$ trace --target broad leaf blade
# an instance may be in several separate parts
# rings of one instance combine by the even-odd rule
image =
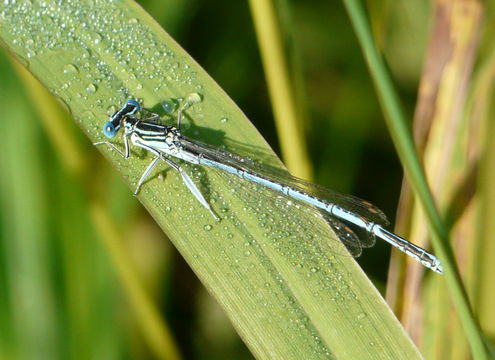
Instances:
[[[217,224],[208,212],[200,206],[183,185],[178,174],[168,170],[165,181],[154,178],[145,184],[139,198],[170,238],[208,289],[221,304],[237,329],[256,357],[262,359],[314,359],[334,357],[344,359],[378,358],[382,359],[419,358],[419,354],[379,294],[350,257],[335,255],[344,251],[324,223],[317,223],[307,215],[280,211],[271,200],[264,200],[265,191],[217,173],[185,165],[186,169],[207,192],[208,198],[223,220]],[[138,6],[131,1],[109,2],[45,2],[35,5],[26,3],[4,4],[1,8],[0,36],[5,46],[55,95],[65,103],[78,123],[93,142],[102,140],[101,128],[108,115],[129,97],[141,99],[146,107],[160,109],[160,103],[170,97],[179,98],[192,93],[200,93],[205,100],[188,111],[189,127],[184,130],[186,135],[214,144],[226,144],[228,139],[246,146],[271,151],[264,141],[236,106],[207,74]],[[103,152],[133,189],[152,157],[138,151],[128,160],[124,160],[116,153],[103,148]]]

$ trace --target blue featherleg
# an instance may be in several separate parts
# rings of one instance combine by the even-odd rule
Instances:
[[[164,161],[179,173],[184,184],[203,207],[209,211],[217,221],[218,217],[190,176],[173,159],[178,159],[192,164],[212,167],[263,187],[275,193],[286,197],[299,204],[313,208],[329,223],[353,256],[360,256],[361,248],[373,245],[375,236],[385,241],[437,273],[444,273],[439,259],[424,249],[385,229],[388,222],[382,211],[368,202],[349,195],[344,195],[295,177],[284,171],[266,166],[182,135],[180,129],[185,110],[194,103],[201,101],[199,94],[190,94],[177,110],[177,127],[158,123],[159,115],[141,107],[138,101],[130,99],[117,111],[113,114],[103,127],[103,133],[108,138],[114,138],[122,127],[123,133],[124,152],[109,141],[98,142],[93,145],[108,145],[126,159],[130,157],[130,143],[153,154],[154,158],[143,173],[133,194],[137,195],[143,183],[160,160]],[[366,232],[373,239],[371,243],[361,237],[356,236],[352,228]],[[149,113],[148,117],[142,118],[141,113]]]

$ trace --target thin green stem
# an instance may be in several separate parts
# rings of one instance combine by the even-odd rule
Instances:
[[[456,266],[454,256],[450,246],[448,232],[436,207],[423,170],[416,152],[413,140],[401,107],[400,101],[395,90],[383,60],[376,48],[373,41],[369,24],[359,0],[342,0],[348,12],[353,26],[361,46],[368,66],[393,140],[407,177],[426,215],[432,236],[432,244],[443,263],[447,284],[452,296],[452,300],[456,307],[470,344],[473,355],[476,359],[487,359],[487,354],[481,331],[470,306],[466,291],[463,286],[459,272]]]
[[[294,88],[291,82],[287,57],[285,55],[281,32],[273,2],[269,0],[250,0],[250,6],[261,54],[264,69],[272,104],[283,158],[289,170],[300,177],[307,178],[311,177],[311,167],[307,153],[304,135],[300,130],[297,107],[298,101],[296,101]]]

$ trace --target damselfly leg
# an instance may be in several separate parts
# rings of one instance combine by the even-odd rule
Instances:
[[[134,195],[137,195],[142,185],[156,164],[161,159],[174,169],[180,173],[183,182],[188,189],[193,195],[200,203],[204,207],[209,211],[216,221],[220,220],[194,182],[186,172],[177,164],[154,149],[140,142],[136,142],[135,144],[149,151],[157,156],[149,165],[141,177]]]
[[[141,108],[141,112],[143,112],[149,114],[149,117],[142,118],[139,120],[148,121],[155,121],[159,120],[160,116],[159,114],[152,112],[152,111],[145,108]]]
[[[194,93],[187,96],[180,106],[177,112],[177,128],[180,132],[182,120],[183,119],[185,110],[191,106],[202,101],[201,97],[198,93]]]
[[[128,159],[130,156],[129,135],[125,132],[124,131],[123,137],[125,152],[125,153],[120,150],[117,146],[112,143],[108,141],[105,141],[93,143],[94,146],[107,145],[121,155],[123,158]]]
[[[160,159],[161,158],[159,154],[155,154],[157,155],[148,166],[144,172],[143,173],[137,185],[136,189],[134,193],[134,196],[137,196],[139,192],[142,185],[150,173],[151,171]]]
[[[104,142],[97,142],[92,144],[95,146],[106,145],[113,149],[114,150],[118,153],[124,158],[126,159],[130,156],[127,154],[126,154],[123,152],[116,146],[110,142],[106,141],[102,141]]]

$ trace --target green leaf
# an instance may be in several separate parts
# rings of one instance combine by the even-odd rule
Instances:
[[[168,170],[164,182],[155,176],[143,186],[139,198],[212,294],[222,306],[254,355],[260,359],[314,359],[334,357],[341,359],[415,359],[420,355],[380,295],[351,257],[338,255],[346,252],[325,224],[315,221],[313,216],[288,205],[283,209],[265,197],[266,193],[254,186],[210,170],[183,165],[203,190],[222,220],[217,223],[184,187],[177,173]],[[248,147],[262,154],[272,151],[238,108],[217,85],[141,8],[131,1],[55,2],[48,1],[40,3],[4,3],[0,9],[0,37],[5,47],[19,59],[68,109],[92,142],[104,140],[101,129],[108,116],[128,98],[139,98],[148,109],[160,110],[160,103],[170,98],[180,99],[192,93],[199,93],[204,100],[189,109],[184,131],[187,136],[217,145],[238,144],[227,148],[235,152]],[[124,160],[114,151],[102,147],[102,151],[132,189],[152,158],[147,154],[135,151],[129,160]]]

